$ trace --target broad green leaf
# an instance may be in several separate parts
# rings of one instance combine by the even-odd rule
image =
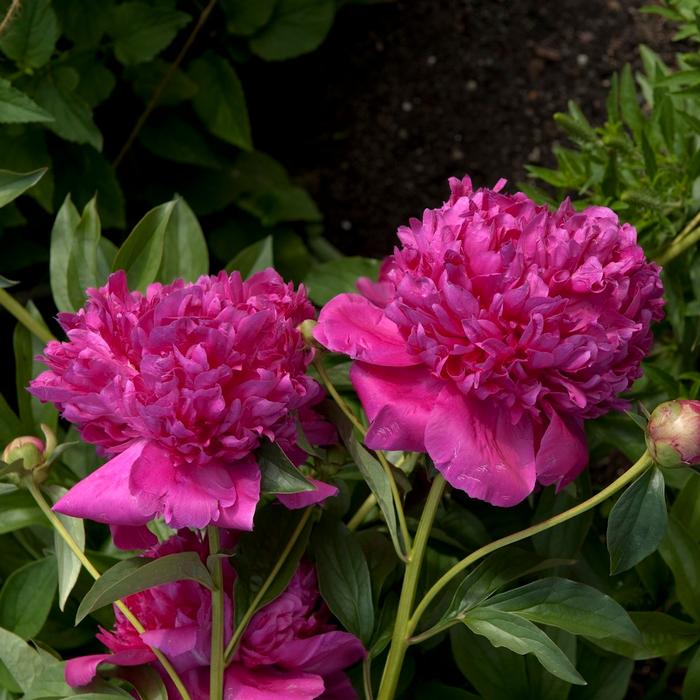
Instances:
[[[677,496],[670,511],[672,517],[682,523],[688,532],[696,542],[700,542],[700,474],[693,473]]]
[[[110,12],[115,0],[100,0],[100,12],[94,12],[95,7],[92,0],[53,0],[53,5],[59,18],[60,24],[64,35],[73,42],[81,47],[96,46],[100,41],[111,19]]]
[[[335,4],[333,0],[277,0],[272,17],[268,23],[250,42],[250,48],[257,55],[267,60],[285,60],[314,50],[322,43],[331,28],[335,12]]]
[[[60,33],[58,21],[50,0],[23,0],[20,9],[8,26],[0,40],[0,48],[6,56],[14,61],[23,69],[31,69],[40,68],[49,61]],[[3,14],[7,9],[9,3],[3,3]]]
[[[25,639],[36,636],[46,621],[52,605],[57,585],[56,561],[53,556],[30,563],[15,571],[6,579],[0,592],[0,626]]]
[[[633,644],[622,639],[609,637],[595,640],[596,645],[612,653],[632,659],[638,660],[677,655],[700,641],[700,625],[686,622],[665,613],[655,612],[631,612],[630,617],[640,632],[642,637],[641,643]]]
[[[402,539],[398,527],[398,521],[390,484],[387,474],[379,462],[359,443],[355,437],[353,428],[346,416],[333,404],[328,408],[331,418],[337,427],[342,440],[368,486],[376,498],[398,555],[403,556],[405,544]]]
[[[168,700],[168,694],[166,686],[157,671],[151,665],[145,665],[134,667],[121,667],[118,671],[118,676],[129,682],[137,691],[141,700]]]
[[[272,504],[256,511],[253,531],[242,536],[238,548],[235,564],[237,574],[234,611],[237,623],[251,606],[253,600],[269,577],[287,545],[292,534],[300,523],[302,512],[297,510],[289,510],[277,504]],[[295,544],[259,602],[257,609],[277,598],[286,588],[297,569],[300,559],[306,548],[313,523],[309,520],[303,529]]]
[[[207,129],[222,140],[246,150],[252,150],[250,126],[244,92],[237,75],[230,63],[222,57],[209,52],[203,57],[195,60],[190,69],[190,75],[199,87],[193,101],[195,110]]]
[[[63,139],[80,144],[89,144],[99,151],[102,149],[103,141],[102,135],[93,120],[92,110],[87,102],[76,92],[79,82],[79,75],[75,69],[67,67],[59,67],[42,75],[38,82],[33,96],[36,102],[54,117],[54,121],[47,123],[47,127]]]
[[[21,700],[40,700],[50,698],[56,698],[65,696],[71,693],[72,689],[67,684],[65,680],[65,664],[61,663],[56,660],[55,663],[47,664],[43,670],[38,674],[28,691]]]
[[[615,574],[628,570],[657,549],[665,534],[667,525],[667,515],[663,474],[655,467],[650,469],[625,490],[614,506],[608,519],[607,532],[607,544],[610,555],[610,573]]]
[[[227,18],[227,30],[234,35],[249,36],[254,34],[263,27],[271,19],[277,0],[259,0],[252,2],[245,0],[222,0],[222,6]]]
[[[107,31],[114,40],[115,55],[123,65],[133,65],[151,60],[171,43],[180,29],[186,25],[191,19],[189,15],[171,8],[166,5],[156,5],[143,2],[126,2],[119,5],[112,11]]]
[[[370,641],[374,627],[374,611],[371,585],[368,566],[362,549],[354,534],[349,531],[342,523],[322,522],[314,532],[313,549],[316,559],[320,593],[332,612],[341,622],[346,629],[366,643]]]
[[[171,70],[172,64],[162,59],[156,59],[144,64],[140,64],[129,69],[126,75],[131,82],[134,92],[146,102],[150,99],[164,78]],[[159,105],[171,106],[192,98],[198,92],[198,86],[183,70],[176,69],[162,90],[158,101]],[[180,119],[177,115],[169,110],[168,119]],[[164,121],[163,127],[169,122]]]
[[[44,525],[48,527],[48,522],[32,498],[28,491],[23,490],[0,495],[0,528],[0,535],[34,525]]]
[[[324,305],[332,298],[340,293],[357,291],[356,284],[359,277],[367,277],[375,281],[382,261],[369,258],[355,257],[345,257],[340,259],[315,264],[306,276],[304,282],[309,291],[309,296],[314,303],[320,306]]]
[[[274,262],[273,259],[273,243],[271,235],[247,247],[241,251],[227,264],[225,268],[227,272],[239,271],[244,280],[253,274],[272,266]]]
[[[167,118],[150,120],[140,133],[140,141],[148,150],[160,157],[171,161],[208,168],[220,168],[226,165],[226,160],[210,146],[204,133],[184,119],[175,114],[168,113]]]
[[[289,459],[282,449],[275,443],[264,441],[256,454],[256,460],[261,471],[261,492],[268,494],[277,494],[306,492],[315,490],[314,485],[306,479],[302,473]]]
[[[57,308],[61,311],[75,311],[84,305],[86,297],[85,289],[98,286],[101,280],[98,275],[98,253],[101,236],[101,227],[95,197],[88,203],[80,217],[69,195],[64,202],[56,217],[51,235],[50,275],[52,292]]]
[[[485,608],[514,613],[531,621],[563,629],[570,633],[596,639],[610,637],[617,638],[634,643],[642,641],[639,632],[624,609],[613,599],[588,585],[560,578],[551,577],[537,580],[516,589],[499,594],[490,599]]]
[[[557,527],[549,529],[533,537],[532,542],[535,551],[542,556],[548,558],[555,558],[564,557],[574,559],[578,558],[579,552],[589,530],[593,516],[593,512],[589,511],[563,523]],[[541,495],[532,520],[533,524],[539,523],[578,504],[581,501],[568,491],[557,493],[554,487],[548,487]]]
[[[66,64],[79,72],[80,76],[80,81],[75,92],[93,109],[107,100],[113,92],[116,86],[116,78],[113,72],[106,67],[94,54],[76,52],[74,57]]]
[[[568,700],[569,693],[573,686],[559,678],[553,677],[539,662],[533,655],[528,655],[524,657],[530,690],[530,697],[539,700]],[[543,630],[556,646],[561,650],[575,667],[577,664],[577,649],[579,645],[577,637],[557,628],[545,627]],[[578,685],[573,687],[581,688],[585,686]],[[580,669],[576,669],[581,673]]]
[[[598,656],[589,648],[585,648],[584,652],[579,655],[578,669],[587,682],[587,686],[576,686],[571,689],[568,700],[623,700],[627,693],[634,665],[632,660],[624,658],[604,656]]]
[[[7,402],[4,397],[0,393],[0,444],[5,445],[16,437],[21,434],[21,424],[18,418]]]
[[[54,544],[58,573],[59,608],[64,611],[65,604],[78,579],[82,566],[79,560],[58,533],[54,530]],[[85,547],[85,530],[83,520],[57,513],[58,517],[80,549],[84,551]],[[67,491],[63,487],[56,485],[44,487],[55,504]]]
[[[48,170],[35,185],[28,190],[28,195],[37,201],[50,214],[53,210],[54,176],[51,157],[46,144],[46,130],[40,125],[13,125],[0,130],[0,150],[3,167],[15,172],[25,173],[49,166]]]
[[[533,654],[544,667],[555,676],[573,684],[585,684],[585,680],[580,675],[567,657],[546,634],[532,623],[515,614],[489,608],[478,608],[469,612],[463,620],[464,624],[474,633],[485,637],[496,647],[503,647],[520,655]]]
[[[165,236],[177,201],[173,200],[149,211],[136,226],[119,249],[113,263],[113,270],[122,269],[126,271],[130,288],[143,290],[156,279],[163,260]]]
[[[38,105],[30,98],[25,94],[12,86],[7,80],[0,79],[0,122],[5,124],[12,123],[46,122],[53,121],[52,115]]]
[[[24,692],[28,692],[35,680],[49,663],[33,648],[26,643],[22,638],[7,630],[0,628],[0,660],[20,689]]]
[[[0,207],[4,207],[30,188],[37,184],[42,177],[47,172],[45,167],[40,169],[26,173],[17,173],[4,170],[0,170]]]
[[[700,646],[691,659],[687,671],[683,684],[682,696],[682,700],[696,700],[700,695]]]
[[[668,532],[659,547],[659,552],[673,574],[675,582],[676,595],[687,612],[692,616],[695,621],[700,622],[700,546],[693,538],[679,521],[672,517],[668,521]]]
[[[192,580],[210,589],[213,588],[211,577],[206,567],[196,552],[182,552],[164,556],[156,559],[134,558],[121,561],[105,572],[93,585],[81,602],[76,615],[76,624],[93,611],[127,596],[163,584],[183,580]]]
[[[175,204],[164,233],[163,254],[160,267],[156,278],[167,285],[177,278],[181,278],[187,281],[195,281],[201,276],[209,273],[209,261],[207,245],[200,225],[196,217],[184,199],[178,197],[174,200]]]
[[[639,103],[635,84],[630,65],[626,64],[620,75],[619,93],[620,109],[623,119],[635,135],[635,138],[639,138],[644,127],[644,120]]]

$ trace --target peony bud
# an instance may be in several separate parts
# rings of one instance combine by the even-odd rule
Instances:
[[[23,461],[23,467],[30,472],[44,461],[44,456],[45,444],[39,439],[32,436],[23,436],[14,439],[6,446],[2,456],[3,461],[9,464],[19,460]]]
[[[655,462],[664,467],[675,467],[700,463],[700,401],[679,399],[662,403],[651,413],[646,432],[646,440],[649,451]]]
[[[308,319],[299,324],[297,329],[301,334],[307,346],[315,348],[323,348],[313,337],[313,331],[317,324],[316,320]]]

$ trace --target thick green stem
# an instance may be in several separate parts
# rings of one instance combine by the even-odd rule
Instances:
[[[348,529],[352,531],[356,530],[363,522],[368,514],[377,506],[377,500],[373,493],[371,492],[347,524]]]
[[[286,545],[278,560],[252,601],[240,622],[237,626],[231,639],[226,648],[224,657],[226,666],[230,663],[236,650],[249,623],[253,616],[257,611],[265,595],[292,551],[297,541],[306,527],[308,521],[313,511],[313,508],[307,508],[304,513]]]
[[[58,517],[52,510],[37,485],[33,481],[27,480],[26,485],[30,493],[54,529],[61,537],[82,565],[95,580],[100,579],[100,574],[83,552]],[[157,648],[150,648],[173,683],[183,700],[192,700],[190,695],[179,676],[170,662]],[[122,600],[116,600],[115,605],[140,635],[146,631],[140,622]]]
[[[207,528],[212,576],[214,586],[211,609],[212,619],[210,670],[210,700],[223,700],[224,684],[224,672],[225,668],[224,659],[224,596],[222,562],[219,555],[220,549],[220,542],[219,531],[214,525]]]
[[[680,235],[675,239],[671,243],[664,253],[657,258],[657,262],[663,266],[669,263],[688,249],[696,244],[700,241],[700,227],[685,234]]]
[[[430,604],[439,593],[453,578],[480,559],[497,550],[525,539],[563,523],[582,514],[603,502],[644,473],[653,462],[646,451],[633,466],[608,486],[595,495],[579,504],[540,523],[490,543],[477,550],[456,564],[443,575],[429,590],[420,602],[412,616],[407,627],[407,636],[411,637],[420,619]],[[390,696],[386,697],[380,700],[389,700]],[[423,634],[421,640],[427,637]]]
[[[395,695],[404,658],[408,647],[410,618],[421,569],[430,534],[441,500],[445,485],[445,481],[442,475],[437,475],[433,481],[416,533],[415,538],[406,569],[390,647],[377,700],[392,700]]]
[[[18,320],[23,325],[40,340],[45,343],[56,339],[44,325],[34,317],[4,289],[0,288],[0,304]]]

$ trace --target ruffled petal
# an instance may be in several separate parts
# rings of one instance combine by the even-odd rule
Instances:
[[[260,498],[260,488],[261,476],[259,468],[252,458],[241,461],[231,468],[234,472],[236,487],[236,502],[230,506],[222,507],[216,524],[220,527],[249,531],[253,529],[253,520],[257,504]]]
[[[308,480],[317,488],[313,491],[305,491],[297,493],[282,494],[278,494],[278,500],[286,507],[291,510],[304,508],[324,501],[328,498],[335,496],[338,492],[338,488],[332,485],[315,479]]]
[[[323,345],[333,351],[348,355],[354,359],[384,366],[397,367],[404,367],[418,364],[419,360],[406,352],[406,343],[395,324],[384,315],[383,311],[362,296],[355,294],[341,294],[330,301],[322,308],[317,325],[314,330],[314,338]]]
[[[115,546],[123,550],[129,551],[140,549],[146,549],[155,545],[158,543],[158,538],[145,526],[110,525],[110,529]]]
[[[172,628],[148,630],[141,634],[141,639],[149,646],[160,650],[168,657],[175,662],[177,660],[174,658],[191,651],[195,648],[198,638],[198,627],[194,624],[190,624]]]
[[[95,678],[99,664],[107,663],[119,666],[135,666],[144,664],[155,660],[153,653],[147,649],[135,649],[109,654],[88,655],[71,659],[66,662],[64,674],[67,684],[73,687],[79,687],[87,685]]]
[[[515,426],[511,423],[509,411],[492,402],[476,400],[465,396],[452,387],[446,386],[438,397],[426,431],[426,447],[437,468],[451,485],[464,491],[473,498],[484,500],[496,506],[513,506],[528,496],[533,490],[536,479],[533,427],[529,418],[523,417]]]
[[[54,506],[54,510],[63,514],[109,524],[134,526],[146,524],[154,514],[153,510],[144,509],[139,501],[132,493],[129,485],[133,465],[139,460],[147,444],[146,440],[139,440],[74,486]]]
[[[558,490],[562,488],[575,479],[587,466],[589,458],[586,439],[582,420],[570,416],[553,413],[541,440],[536,456],[536,466],[537,480],[544,485],[556,484]]]
[[[312,700],[320,696],[324,691],[324,681],[319,675],[297,672],[283,672],[270,667],[260,667],[256,669],[249,669],[239,664],[232,664],[227,671],[225,681],[224,700],[279,700],[285,698],[296,700]]]
[[[328,676],[324,676],[325,690],[321,697],[320,695],[321,700],[357,700],[358,696],[348,676],[345,673],[337,672]]]
[[[425,451],[425,431],[437,396],[445,383],[437,379],[423,366],[395,368],[373,366],[359,361],[351,369],[350,378],[371,423],[365,442],[371,449],[419,451]]]
[[[302,639],[295,639],[289,640],[276,651],[274,664],[288,669],[303,668],[306,672],[317,673],[323,676],[348,668],[365,657],[366,652],[360,640],[350,633],[339,631],[333,631]]]

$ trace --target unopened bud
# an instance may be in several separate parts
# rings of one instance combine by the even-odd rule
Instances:
[[[700,401],[680,399],[659,404],[651,414],[646,431],[646,440],[649,451],[655,462],[664,467],[678,467],[684,465],[691,465],[700,463]]]
[[[319,348],[323,347],[314,339],[313,333],[314,329],[317,324],[316,320],[307,319],[298,326],[298,329],[302,336],[307,346],[315,348]]]
[[[21,460],[23,464],[24,469],[30,471],[43,463],[45,446],[41,440],[32,436],[23,436],[14,439],[4,449],[2,457],[3,461],[9,464]]]

